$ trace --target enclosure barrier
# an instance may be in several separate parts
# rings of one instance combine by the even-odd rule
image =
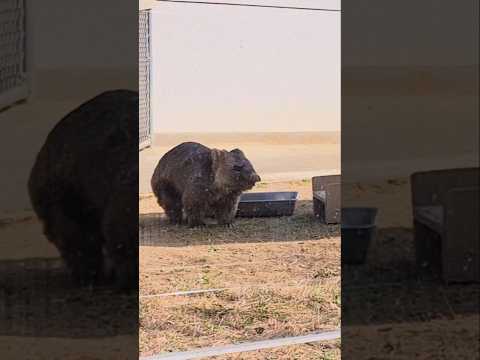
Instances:
[[[0,0],[0,110],[1,110],[27,98],[29,90],[27,74],[26,49],[26,19],[25,0]]]
[[[339,339],[341,334],[340,330],[334,330],[306,335],[259,341],[242,343],[231,345],[206,348],[190,351],[173,353],[169,353],[140,358],[140,360],[177,360],[198,359],[213,356],[259,350],[274,348],[284,346],[288,346],[323,341],[329,341]]]
[[[151,18],[149,9],[139,10],[139,151],[151,145],[152,128],[151,107],[151,103],[150,99],[151,93],[151,53],[150,30]]]

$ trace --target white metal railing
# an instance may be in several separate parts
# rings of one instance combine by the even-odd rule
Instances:
[[[150,10],[140,10],[139,13],[139,149],[141,150],[151,145],[152,127],[150,95],[151,97],[151,81],[150,83],[151,74],[150,70],[151,66],[150,27]]]
[[[0,0],[0,110],[22,100],[27,99],[29,88],[27,73],[26,48],[26,17],[25,0]]]

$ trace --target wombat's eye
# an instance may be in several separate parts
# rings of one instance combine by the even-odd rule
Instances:
[[[238,171],[238,172],[242,171],[243,167],[243,164],[242,166],[238,165],[234,165],[233,168],[234,171]]]

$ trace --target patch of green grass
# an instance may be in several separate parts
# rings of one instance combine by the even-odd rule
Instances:
[[[341,294],[337,292],[334,295],[334,303],[339,307],[341,307]]]
[[[331,268],[322,268],[317,271],[313,277],[313,278],[318,279],[324,279],[329,278],[333,276],[337,276],[341,274],[339,272],[337,269]]]
[[[209,285],[211,283],[209,278],[208,275],[209,274],[202,274],[200,278],[200,280],[201,284],[205,285]]]
[[[334,354],[333,355],[333,351],[328,351],[330,352],[326,352],[322,355],[320,355],[319,360],[335,360],[336,358]]]

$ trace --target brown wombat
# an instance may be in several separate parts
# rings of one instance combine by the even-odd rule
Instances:
[[[83,285],[115,281],[121,289],[132,290],[138,287],[138,136],[138,92],[124,90],[116,90],[103,93],[86,102],[64,117],[49,134],[37,157],[29,178],[28,189],[33,208],[43,224],[44,234],[58,249],[77,283]]]
[[[235,149],[231,151],[212,149],[198,143],[186,142],[175,147],[166,153],[160,160],[151,179],[151,186],[160,206],[165,210],[167,216],[172,224],[181,224],[184,211],[189,227],[202,226],[206,217],[212,214],[220,225],[231,225],[236,214],[240,196],[243,191],[250,189],[260,180],[252,165],[241,150]]]

